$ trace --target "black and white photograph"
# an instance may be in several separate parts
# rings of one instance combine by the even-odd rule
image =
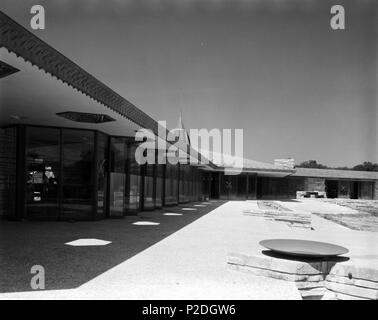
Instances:
[[[136,301],[135,318],[239,318],[243,303],[254,300],[378,300],[378,0],[0,0],[0,300],[109,300]]]

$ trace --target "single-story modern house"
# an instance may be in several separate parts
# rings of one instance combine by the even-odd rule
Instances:
[[[282,160],[269,164],[245,159],[241,175],[225,175],[223,165],[211,162],[199,165],[181,164],[151,164],[139,165],[135,160],[135,150],[139,144],[133,139],[137,129],[146,128],[158,135],[158,122],[69,59],[0,11],[0,215],[12,219],[92,220],[108,217],[117,217],[171,205],[210,198],[235,199],[295,198],[298,191],[305,192],[304,196],[318,195],[323,192],[329,197],[378,199],[378,173],[341,170],[298,169]]]

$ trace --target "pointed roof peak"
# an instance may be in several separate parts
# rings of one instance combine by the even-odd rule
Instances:
[[[180,129],[186,130],[185,129],[182,118],[182,111],[180,111],[179,118],[178,117],[177,127],[175,128]]]
[[[185,128],[182,118],[182,111],[180,111],[180,113],[177,124],[176,129],[177,130],[179,130],[183,133],[180,135],[182,140],[187,144],[190,145],[190,139],[187,130]]]

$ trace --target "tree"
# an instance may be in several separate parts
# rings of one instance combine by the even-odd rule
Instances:
[[[307,168],[313,168],[324,169],[328,168],[328,167],[319,163],[318,164],[316,160],[307,160],[309,161],[305,161],[296,166],[296,167]]]
[[[378,171],[378,163],[374,163],[366,161],[361,164],[357,165],[353,167],[353,170],[364,171]]]

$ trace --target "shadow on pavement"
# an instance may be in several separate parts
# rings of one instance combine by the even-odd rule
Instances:
[[[193,207],[194,203],[172,207],[149,212],[142,212],[135,216],[127,216],[122,219],[110,219],[88,222],[68,222],[0,221],[0,292],[9,292],[32,291],[30,283],[33,276],[30,272],[33,265],[40,265],[45,268],[46,290],[69,289],[77,287],[123,262],[205,215],[226,201],[218,201],[203,207]],[[102,246],[69,246],[64,243],[83,238],[93,238],[112,242],[108,245]],[[131,223],[144,220],[161,223],[158,225],[135,225]],[[195,211],[183,211],[183,207],[195,208]],[[163,213],[180,213],[183,215],[163,215]]]

